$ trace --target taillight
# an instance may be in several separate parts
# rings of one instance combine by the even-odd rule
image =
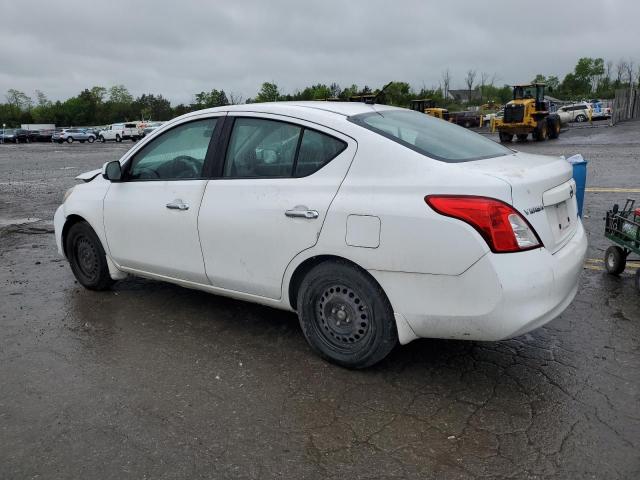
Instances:
[[[425,202],[439,214],[451,217],[465,222],[472,226],[485,240],[490,248],[495,253],[503,253],[523,251],[541,247],[542,244],[536,232],[526,219],[511,206],[499,200],[486,197],[474,196],[430,195],[425,197]]]

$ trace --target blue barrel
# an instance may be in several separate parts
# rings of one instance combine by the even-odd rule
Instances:
[[[579,162],[572,163],[573,169],[573,177],[576,183],[577,188],[576,197],[578,208],[578,216],[582,217],[586,183],[587,171],[587,160],[583,160]]]

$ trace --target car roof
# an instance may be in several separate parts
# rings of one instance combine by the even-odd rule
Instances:
[[[268,113],[306,117],[307,116],[341,116],[346,117],[363,113],[388,110],[394,110],[399,108],[384,105],[374,104],[367,104],[360,102],[339,102],[317,101],[291,101],[284,102],[256,103],[218,107],[199,111],[199,113],[222,111],[237,112],[245,112]]]

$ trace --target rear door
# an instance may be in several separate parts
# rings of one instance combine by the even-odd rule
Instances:
[[[204,194],[198,224],[207,276],[213,286],[226,289],[275,299],[280,298],[282,278],[287,265],[298,253],[315,245],[319,236],[326,213],[350,165],[356,150],[355,140],[328,129],[306,122],[273,115],[230,113],[228,119],[228,134],[222,148],[225,154],[220,163],[216,178],[210,181]]]

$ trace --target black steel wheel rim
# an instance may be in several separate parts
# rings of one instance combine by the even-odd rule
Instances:
[[[369,306],[356,291],[342,284],[335,284],[325,288],[315,303],[316,327],[323,341],[330,346],[339,350],[353,350],[354,346],[367,342],[373,334],[372,319],[372,313]]]
[[[75,240],[74,249],[76,264],[81,274],[89,280],[93,280],[97,277],[99,268],[99,261],[98,252],[93,242],[85,236],[80,236]]]

